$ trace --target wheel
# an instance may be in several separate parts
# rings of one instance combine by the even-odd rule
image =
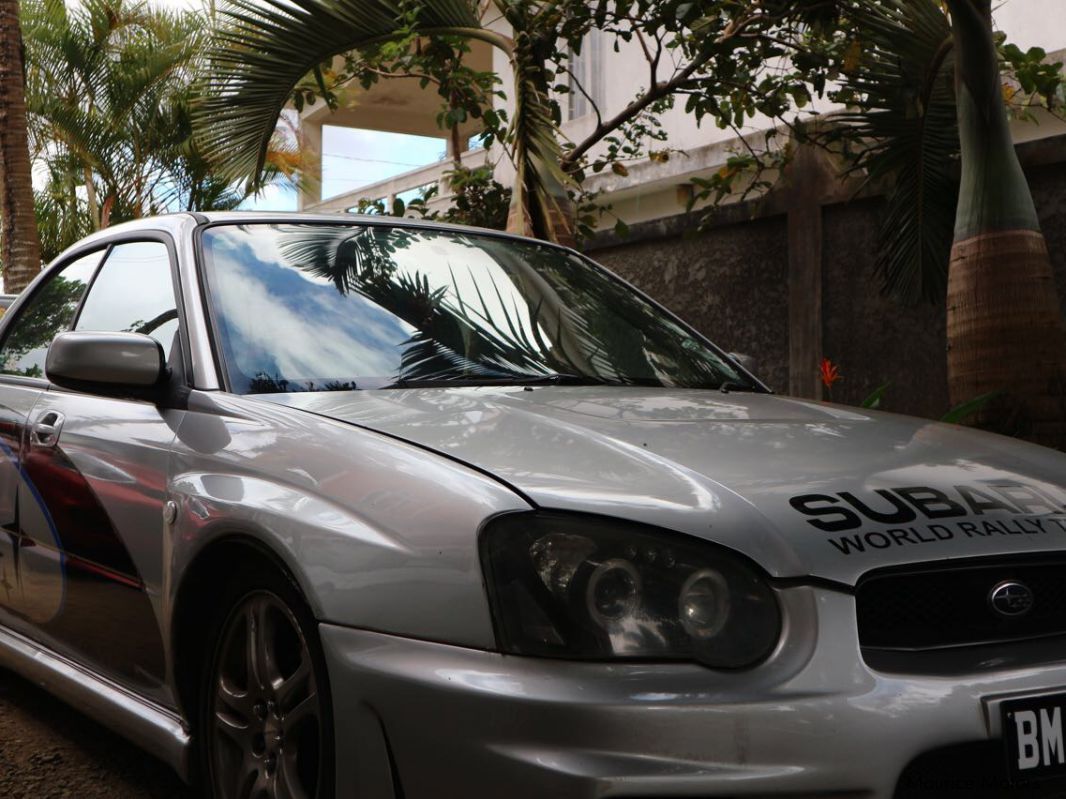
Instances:
[[[214,799],[332,799],[333,742],[331,709],[325,665],[314,619],[291,582],[273,570],[257,569],[236,577],[211,630],[208,665],[202,683],[199,734],[201,774],[207,794]]]

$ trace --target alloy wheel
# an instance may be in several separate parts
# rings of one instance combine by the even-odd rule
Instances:
[[[223,628],[212,680],[213,694],[210,705],[209,758],[215,797],[227,799],[315,799],[322,774],[322,711],[311,654],[299,624],[291,609],[273,593],[262,591],[250,593],[237,604]]]

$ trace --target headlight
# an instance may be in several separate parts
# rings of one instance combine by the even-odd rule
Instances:
[[[731,669],[753,666],[768,656],[781,636],[781,618],[775,595],[766,581],[740,558],[718,547],[687,536],[602,517],[546,513],[508,514],[490,522],[482,533],[481,550],[499,643],[507,653],[565,658],[598,659],[697,660],[711,667]]]

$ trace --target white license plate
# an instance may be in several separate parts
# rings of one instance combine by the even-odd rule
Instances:
[[[1001,707],[1003,733],[1010,781],[1015,784],[1060,777],[1066,778],[1066,693],[1016,699],[1004,702]]]

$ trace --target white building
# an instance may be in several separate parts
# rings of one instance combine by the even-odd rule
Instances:
[[[320,103],[303,111],[299,124],[309,172],[298,206],[307,211],[345,211],[356,207],[361,200],[385,200],[389,208],[393,197],[411,198],[421,188],[437,182],[440,187],[436,205],[447,203],[448,186],[441,176],[453,165],[449,144],[434,120],[441,100],[432,89],[422,90],[415,79],[386,79],[367,91],[357,88],[346,90],[340,111],[331,112]],[[670,149],[681,152],[665,163],[645,161],[629,165],[628,176],[606,173],[590,177],[587,187],[603,190],[602,201],[611,204],[615,213],[630,224],[683,214],[692,178],[714,173],[740,145],[733,132],[706,123],[700,128],[680,104],[662,117]],[[336,183],[331,179],[360,159],[360,153],[330,148],[331,128],[347,128],[439,138],[438,159],[426,159],[425,165],[404,170],[399,164],[409,163],[402,148],[376,168],[393,173],[385,179],[373,181],[331,196],[322,196],[322,187]],[[605,118],[623,107],[648,80],[645,61],[638,53],[597,46],[595,38],[582,52],[588,92],[596,99]],[[1022,48],[1037,46],[1066,53],[1066,10],[1063,0],[1005,0],[995,9],[996,26]],[[595,118],[581,96],[571,95],[564,99],[564,113],[569,115],[562,132],[577,142],[595,126]],[[478,69],[493,69],[504,81],[503,88],[510,98],[510,68],[503,54],[486,44],[475,42],[468,63]],[[1045,115],[1037,122],[1016,122],[1015,134],[1019,142],[1066,133],[1066,123]],[[476,149],[462,154],[463,163],[471,166],[487,162],[495,164],[497,179],[507,184],[514,172],[501,152]],[[465,142],[478,132],[476,121],[461,132]],[[758,133],[758,119],[746,132]]]

